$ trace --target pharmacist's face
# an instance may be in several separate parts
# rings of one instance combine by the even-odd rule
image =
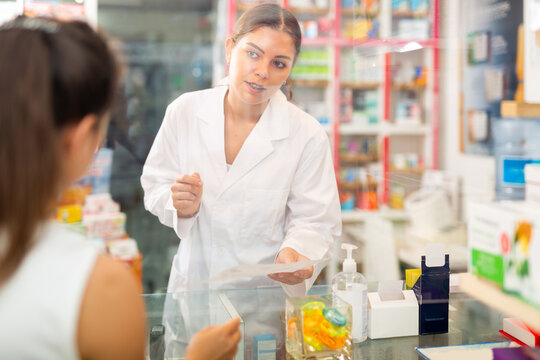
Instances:
[[[289,34],[266,27],[262,27],[245,35],[235,43],[229,38],[226,44],[226,55],[229,61],[230,92],[244,102],[248,104],[258,104],[267,101],[277,91],[287,79],[294,64],[295,52],[294,41]]]

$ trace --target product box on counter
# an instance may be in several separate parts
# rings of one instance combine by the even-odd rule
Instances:
[[[470,202],[467,209],[468,245],[470,253],[469,264],[472,273],[492,281],[502,287],[505,292],[513,294],[540,308],[540,205],[526,202]]]
[[[101,238],[107,240],[119,238],[125,235],[126,214],[121,212],[111,213],[88,215],[84,215],[82,222],[87,231],[87,236],[90,238]]]
[[[368,335],[370,339],[374,339],[418,335],[419,331],[419,305],[414,293],[412,290],[400,290],[401,297],[388,300],[384,300],[377,291],[368,293],[369,308],[368,313]]]

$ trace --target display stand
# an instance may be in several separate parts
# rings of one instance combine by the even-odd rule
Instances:
[[[537,333],[540,333],[540,309],[536,308],[513,296],[505,293],[497,286],[487,280],[478,277],[469,273],[464,273],[460,275],[460,284],[461,290],[470,295],[476,299],[497,310],[512,317],[518,318],[526,322],[529,327]]]

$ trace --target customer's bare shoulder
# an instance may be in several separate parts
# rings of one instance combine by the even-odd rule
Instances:
[[[99,256],[87,284],[81,304],[79,319],[77,340],[80,356],[84,359],[143,359],[144,355],[146,326],[144,306],[140,288],[133,274],[122,264],[106,256]]]

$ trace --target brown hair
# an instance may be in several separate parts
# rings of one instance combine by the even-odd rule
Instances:
[[[33,19],[22,16],[0,27],[0,129],[0,171],[3,175],[0,184],[0,229],[4,236],[0,248],[0,285],[6,282],[15,271],[34,242],[35,230],[47,218],[48,212],[60,189],[60,134],[67,124],[76,124],[87,115],[94,114],[101,120],[111,106],[117,87],[118,67],[114,56],[102,36],[98,35],[90,26],[82,22],[61,22],[56,20],[39,18]]]
[[[269,27],[275,30],[284,32],[290,35],[293,40],[295,48],[295,53],[294,64],[301,48],[302,33],[297,18],[289,11],[276,4],[265,3],[253,7],[242,14],[235,24],[231,38],[235,44],[244,36],[262,27]],[[290,79],[287,79],[287,83],[281,88],[290,101],[292,98],[292,88]]]

